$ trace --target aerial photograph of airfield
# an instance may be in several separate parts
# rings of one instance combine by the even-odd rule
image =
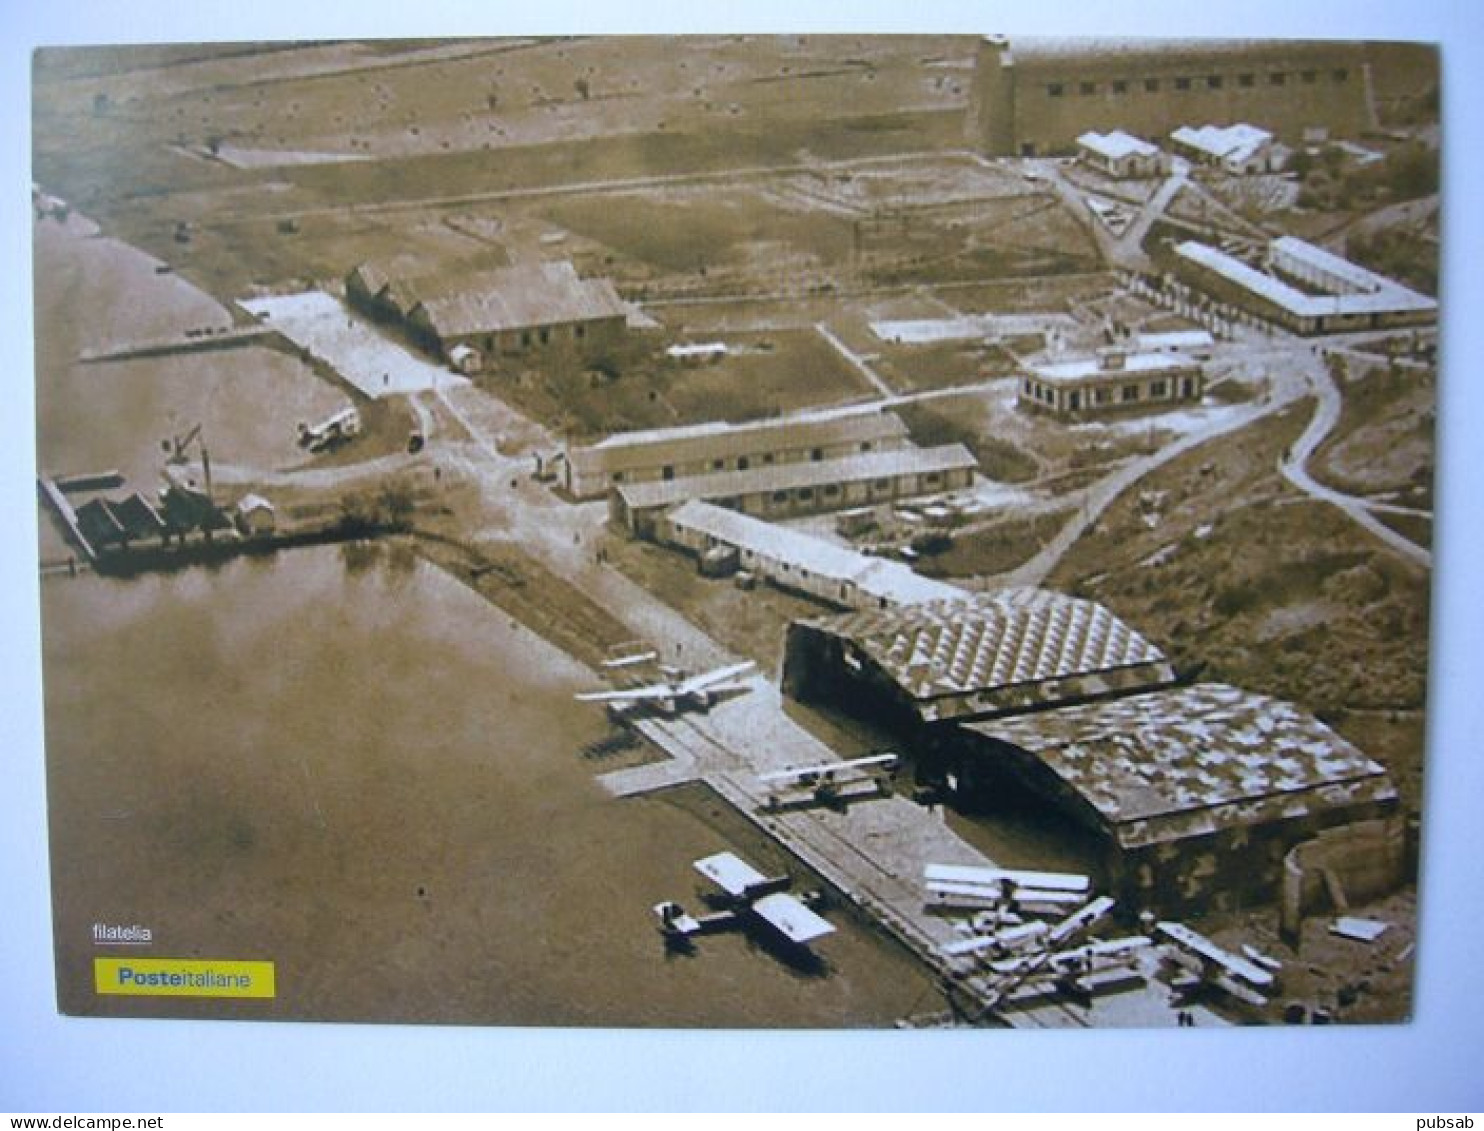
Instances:
[[[45,48],[34,54],[32,195],[43,681],[58,1007],[67,1014],[564,1026],[1023,1028],[1397,1022],[1411,1015],[1425,730],[1438,328],[1439,57],[1424,44],[1237,40],[1060,40],[944,35],[555,38]],[[273,963],[272,997],[108,993],[102,962]]]

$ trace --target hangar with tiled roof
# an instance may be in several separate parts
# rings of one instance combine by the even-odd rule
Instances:
[[[874,703],[880,713],[913,725],[1015,714],[1171,684],[1176,675],[1162,652],[1102,605],[1044,590],[1012,589],[976,595],[965,601],[849,614],[791,624],[784,669],[785,686],[800,699],[841,696]]]
[[[1315,717],[1291,704],[1222,684],[1206,683],[1069,707],[1030,717],[977,720],[956,728],[952,771],[964,787],[1000,797],[1017,787],[1054,800],[1063,813],[1094,832],[1102,843],[1110,888],[1138,905],[1210,908],[1248,893],[1270,892],[1280,876],[1283,856],[1293,845],[1335,825],[1387,815],[1396,808],[1398,794],[1383,768]]]

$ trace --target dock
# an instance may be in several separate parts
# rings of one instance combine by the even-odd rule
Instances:
[[[768,805],[772,786],[761,777],[791,767],[840,761],[832,750],[785,715],[779,689],[759,675],[748,681],[749,694],[715,705],[708,713],[684,713],[671,717],[635,717],[630,725],[670,756],[668,760],[601,775],[598,782],[615,796],[630,796],[691,782],[705,784],[926,964],[936,977],[969,999],[986,1002],[992,992],[987,980],[963,975],[961,966],[942,950],[960,937],[949,919],[927,913],[921,875],[930,862],[989,868],[995,864],[960,838],[946,824],[941,810],[930,811],[902,795],[875,795],[835,808],[818,806],[777,809]],[[1013,1016],[994,1020],[1014,1027]]]
[[[746,681],[748,694],[718,703],[708,711],[631,717],[627,723],[669,756],[666,760],[599,775],[598,781],[612,796],[629,797],[690,783],[703,783],[930,968],[958,1013],[936,1014],[913,1023],[942,1024],[962,1019],[1014,1028],[1093,1027],[1108,1025],[1173,1025],[1177,1007],[1194,1013],[1205,1027],[1227,1023],[1202,1007],[1178,1006],[1169,988],[1156,979],[1157,949],[1150,947],[1138,958],[1142,972],[1113,994],[1089,994],[1086,1000],[1069,999],[1047,988],[1045,976],[1005,992],[985,968],[970,969],[961,954],[964,938],[953,918],[934,913],[926,875],[943,871],[970,876],[1000,867],[949,828],[943,812],[889,791],[850,796],[837,805],[769,806],[774,785],[764,777],[794,767],[844,762],[836,753],[786,715],[780,689],[759,674]],[[1088,900],[1105,914],[1112,901],[1069,890],[1068,914]],[[1010,876],[1048,878],[1042,873],[1014,873]]]
[[[97,563],[98,553],[80,529],[76,512],[56,479],[48,475],[43,475],[38,478],[38,488],[42,498],[63,523],[68,539],[81,553],[88,563]]]
[[[227,348],[251,343],[277,332],[275,328],[263,325],[244,325],[240,326],[214,327],[189,331],[179,334],[83,351],[78,358],[80,362],[90,364]]]

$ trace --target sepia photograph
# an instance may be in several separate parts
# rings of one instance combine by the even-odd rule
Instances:
[[[1440,321],[1442,61],[1436,45],[1355,39],[1081,38],[985,34],[695,34],[41,46],[31,58],[31,187],[41,674],[57,1009],[71,1016],[643,1029],[1121,1029],[1406,1024],[1413,1016],[1428,703]]]

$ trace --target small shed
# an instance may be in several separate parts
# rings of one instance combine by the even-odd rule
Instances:
[[[234,510],[234,521],[237,528],[243,535],[250,537],[270,535],[276,530],[276,510],[268,500],[257,494],[248,494],[238,501]]]

